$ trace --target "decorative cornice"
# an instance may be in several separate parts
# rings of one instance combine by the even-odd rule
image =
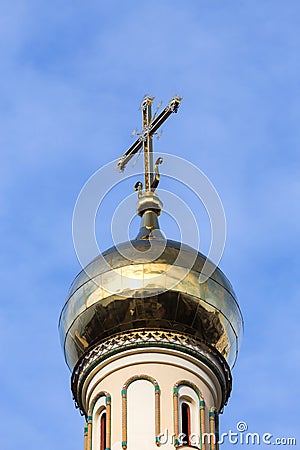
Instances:
[[[97,344],[82,356],[75,367],[71,379],[71,385],[76,407],[79,408],[82,414],[88,415],[83,406],[81,395],[84,382],[93,369],[103,361],[114,355],[124,351],[133,349],[156,348],[162,348],[176,350],[192,356],[198,359],[211,369],[219,381],[222,391],[222,400],[221,409],[226,405],[231,391],[232,383],[231,371],[226,361],[220,353],[214,348],[194,337],[185,333],[162,330],[148,330],[139,329],[129,332],[119,333]]]

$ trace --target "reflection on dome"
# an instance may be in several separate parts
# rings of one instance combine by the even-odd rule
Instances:
[[[59,325],[61,340],[68,365],[72,369],[84,353],[97,343],[120,332],[138,329],[163,329],[187,333],[193,336],[218,350],[231,367],[236,360],[240,337],[242,333],[242,317],[231,285],[218,267],[207,280],[200,284],[199,275],[206,260],[205,256],[185,245],[172,241],[168,241],[162,253],[154,262],[135,262],[121,255],[114,246],[103,254],[105,260],[109,265],[109,269],[101,258],[96,259],[76,277],[70,289],[67,301],[62,312]],[[134,246],[142,252],[149,249],[149,241],[134,241]],[[122,244],[122,248],[129,251],[132,242]],[[187,264],[194,257],[192,268]],[[180,251],[181,257],[177,258]]]

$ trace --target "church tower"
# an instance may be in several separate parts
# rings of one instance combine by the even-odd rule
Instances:
[[[141,227],[136,239],[112,247],[92,261],[75,279],[70,289],[59,320],[60,335],[66,361],[72,372],[71,385],[75,403],[85,417],[84,438],[84,450],[153,450],[160,446],[164,450],[196,448],[203,450],[218,450],[219,416],[229,398],[232,384],[231,369],[236,360],[242,328],[242,316],[232,286],[222,271],[199,252],[183,243],[165,239],[159,228],[158,218],[162,209],[162,204],[155,191],[159,182],[160,157],[153,165],[152,138],[164,121],[179,108],[181,98],[174,97],[157,117],[152,118],[151,107],[153,97],[146,96],[142,102],[143,130],[137,140],[120,159],[118,165],[121,171],[138,151],[144,150],[145,181],[136,183],[135,188],[138,192],[137,212],[141,219]]]

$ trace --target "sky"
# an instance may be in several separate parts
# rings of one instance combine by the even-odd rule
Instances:
[[[140,125],[139,103],[147,92],[166,103],[175,93],[184,97],[179,112],[164,125],[162,138],[154,144],[156,151],[171,153],[186,159],[201,169],[215,186],[224,206],[227,224],[227,240],[220,266],[233,284],[244,317],[245,332],[238,360],[233,370],[233,393],[221,419],[221,432],[235,431],[237,422],[246,421],[249,431],[300,439],[298,403],[300,358],[299,331],[299,240],[300,160],[299,144],[300,98],[300,6],[297,0],[158,1],[154,2],[88,1],[1,0],[0,5],[0,143],[1,152],[0,201],[1,229],[1,369],[0,450],[47,449],[81,450],[83,421],[73,404],[70,389],[70,374],[64,362],[57,329],[58,319],[70,284],[81,268],[72,243],[72,214],[79,191],[95,171],[120,156],[132,143],[131,131]],[[131,193],[135,180],[126,181],[110,193],[97,213],[96,232],[102,250],[112,245],[110,230],[111,217],[119,202]],[[161,182],[162,187],[180,195],[193,211],[201,233],[201,251],[206,251],[210,241],[208,221],[203,205],[181,186],[166,179]],[[161,222],[167,238],[178,239],[180,226],[163,216]],[[233,448],[226,442],[224,449]]]

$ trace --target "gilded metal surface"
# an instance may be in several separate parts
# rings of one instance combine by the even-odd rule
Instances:
[[[152,118],[151,105],[155,97],[145,96],[142,102],[141,107],[142,113],[143,129],[138,138],[131,146],[121,157],[118,162],[118,169],[123,172],[127,164],[131,159],[135,155],[144,147],[145,180],[145,189],[148,190],[152,188],[154,191],[157,186],[150,185],[153,183],[153,172],[152,149],[152,138],[153,136],[172,113],[177,113],[182,98],[177,96],[171,99],[167,106],[156,116]]]
[[[159,216],[161,212],[163,204],[162,203],[158,196],[153,192],[149,192],[147,191],[139,196],[138,202],[137,205],[137,211],[138,215],[142,217],[147,210],[147,212],[154,211],[156,214],[156,219],[157,221],[157,216]]]
[[[231,367],[234,363],[238,352],[239,338],[242,332],[242,317],[231,286],[224,274],[217,268],[209,279],[203,283],[199,283],[199,275],[206,259],[203,255],[188,247],[173,241],[167,241],[166,246],[161,255],[154,262],[147,262],[143,256],[143,252],[151,247],[151,242],[143,240],[122,244],[121,249],[126,250],[128,257],[123,257],[114,246],[103,255],[111,270],[96,258],[88,267],[88,275],[84,270],[76,277],[70,289],[67,301],[62,311],[59,326],[61,339],[67,363],[72,370],[83,354],[98,342],[117,333],[139,329],[166,329],[190,334],[218,350]],[[140,261],[131,261],[130,254],[132,245],[141,252]],[[186,270],[190,263],[192,254],[195,260],[191,270]],[[179,263],[176,259],[181,248],[181,255]]]
[[[157,212],[153,212],[152,210],[148,210],[143,212],[140,228],[139,232],[136,238],[138,240],[157,240],[157,239],[165,241],[165,238],[160,230],[159,224],[158,221]]]

